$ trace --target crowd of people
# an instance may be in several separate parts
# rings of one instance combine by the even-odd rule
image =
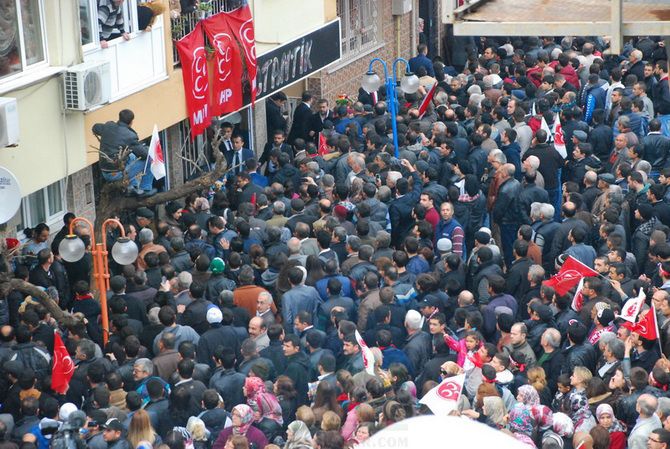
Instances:
[[[90,449],[350,448],[396,422],[432,412],[420,399],[447,378],[465,374],[465,384],[453,414],[498,429],[532,448],[661,449],[670,446],[670,229],[670,162],[668,66],[662,41],[652,37],[636,38],[625,44],[624,55],[610,55],[602,38],[481,39],[463,67],[447,67],[421,45],[409,64],[422,83],[417,94],[398,93],[398,117],[389,117],[385,92],[359,91],[358,98],[333,104],[306,91],[289,127],[281,113],[286,97],[278,93],[268,100],[269,139],[264,148],[248,149],[232,124],[221,124],[221,148],[231,169],[216,185],[155,210],[143,206],[124,222],[126,235],[139,245],[136,263],[120,267],[110,255],[109,334],[102,328],[100,303],[91,291],[91,256],[69,263],[59,256],[59,244],[68,233],[73,214],[65,215],[63,229],[54,234],[44,223],[28,231],[22,257],[12,260],[14,275],[42,288],[77,320],[65,327],[55,321],[40,300],[12,290],[0,304],[0,448],[48,449],[80,410],[87,416],[78,434]],[[137,167],[145,152],[131,128],[133,112],[122,110],[118,122],[96,128],[112,158],[120,141],[134,152],[131,187],[143,196],[153,188]],[[545,283],[569,257],[596,271],[579,285],[581,301],[574,301],[575,288],[562,295]],[[624,302],[641,294],[646,298],[639,317],[655,313],[661,335],[650,341],[619,318]],[[76,365],[66,393],[58,394],[50,384],[55,335],[62,339]],[[90,246],[90,230],[76,223],[74,232]],[[110,248],[122,230],[110,227],[107,237]],[[397,118],[398,148],[393,148],[392,120]],[[425,95],[433,95],[425,114],[418,111]],[[105,180],[122,178],[111,164]]]

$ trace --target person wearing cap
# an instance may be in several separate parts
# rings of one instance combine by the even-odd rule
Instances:
[[[216,368],[214,355],[218,346],[225,346],[229,348],[236,354],[240,355],[240,340],[236,331],[229,325],[222,325],[223,317],[222,310],[212,304],[207,311],[206,318],[209,325],[209,329],[201,335],[196,348],[197,359],[198,363],[208,364],[212,369]],[[226,311],[229,317],[232,321],[232,313]]]
[[[226,265],[222,258],[216,257],[210,263],[209,269],[211,274],[205,286],[205,298],[212,303],[217,301],[221,292],[225,290],[233,291],[235,288],[235,282],[224,275]]]
[[[155,216],[153,211],[147,207],[139,207],[135,213],[135,218],[136,228],[139,232],[142,229],[147,228],[151,229],[155,236],[155,227],[153,223]]]
[[[103,440],[107,443],[107,449],[131,449],[129,441],[122,436],[125,430],[121,422],[115,418],[110,418],[102,425],[103,433]]]
[[[437,297],[430,294],[425,296],[423,300],[419,304],[419,310],[424,318],[423,330],[427,332],[429,328],[428,323],[429,319],[437,313],[440,313],[443,305],[441,300]]]

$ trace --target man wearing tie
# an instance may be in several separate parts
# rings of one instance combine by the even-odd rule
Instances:
[[[245,170],[244,162],[249,159],[254,158],[254,154],[252,150],[244,147],[244,139],[240,136],[236,136],[232,137],[233,151],[224,152],[230,171],[229,172],[230,176],[238,174]]]
[[[232,140],[233,129],[233,125],[229,122],[225,122],[221,124],[221,130],[223,138],[219,148],[220,151],[226,155],[234,150]]]

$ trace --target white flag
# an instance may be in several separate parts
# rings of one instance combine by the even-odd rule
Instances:
[[[573,300],[571,306],[574,311],[580,312],[582,308],[584,303],[584,299],[582,291],[584,282],[583,276],[580,280],[574,295]]]
[[[158,129],[157,125],[154,125],[151,141],[150,142],[147,160],[147,165],[156,180],[158,180],[166,176],[166,169],[161,145],[158,133]],[[145,173],[146,171],[146,165],[145,167]]]
[[[637,297],[631,298],[628,299],[622,308],[619,318],[621,318],[632,323],[636,323],[636,318],[639,313],[641,308],[645,301],[645,295],[642,287]]]
[[[453,410],[457,408],[464,384],[465,380],[465,374],[455,376],[444,379],[440,384],[429,391],[419,402],[426,405],[435,415],[446,415]]]
[[[557,114],[554,122],[553,135],[554,145],[555,149],[559,152],[564,159],[567,157],[567,153],[566,146],[564,139],[564,134],[563,132],[559,114]]]
[[[357,341],[361,349],[364,364],[366,372],[371,375],[375,376],[374,364],[375,366],[374,356],[371,350],[363,339],[358,330],[355,330],[355,336]]]

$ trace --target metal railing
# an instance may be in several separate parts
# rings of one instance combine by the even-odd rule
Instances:
[[[247,3],[247,0],[210,0],[200,2],[198,7],[192,12],[180,15],[179,17],[171,19],[172,40],[179,40],[191,32],[199,21],[217,13],[231,11]],[[175,67],[180,64],[178,53],[175,46],[173,44],[173,59]]]

